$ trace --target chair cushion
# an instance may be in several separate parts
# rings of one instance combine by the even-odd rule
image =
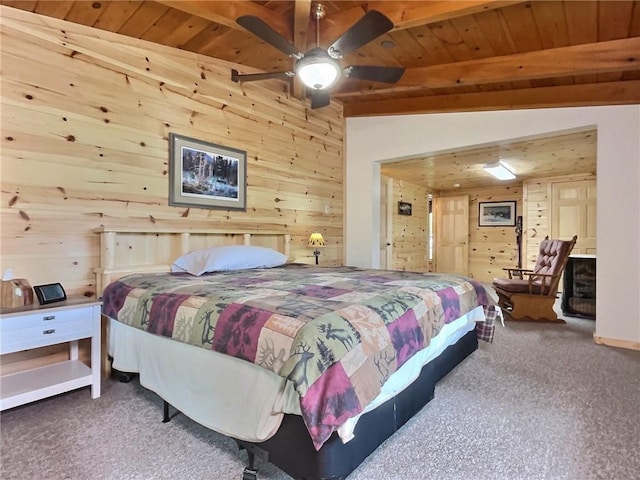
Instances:
[[[568,251],[572,246],[571,242],[562,240],[553,240],[545,239],[540,243],[539,251],[534,269],[534,273],[557,274],[562,267],[562,262],[568,256]]]
[[[526,280],[502,278],[494,278],[493,283],[494,288],[502,290],[509,293],[529,293],[529,284],[528,279]],[[532,293],[537,294],[541,294],[541,287],[540,282],[534,281],[532,288]],[[544,293],[546,295],[550,292],[547,286]]]

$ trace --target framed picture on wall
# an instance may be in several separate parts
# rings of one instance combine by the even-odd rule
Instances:
[[[501,202],[479,202],[479,216],[478,225],[481,227],[508,226],[516,226],[516,201],[505,201]]]
[[[400,215],[404,215],[411,216],[412,214],[412,204],[407,202],[399,201],[398,204],[398,214]]]
[[[169,138],[169,205],[214,209],[246,210],[246,152],[241,150],[170,133]]]

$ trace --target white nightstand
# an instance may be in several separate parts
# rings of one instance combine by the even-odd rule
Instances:
[[[0,376],[0,411],[51,396],[89,385],[94,399],[100,396],[101,302],[82,298],[78,300],[70,299],[64,302],[41,306],[37,304],[16,309],[3,309],[0,313],[0,354],[5,354],[62,343],[70,342],[70,359],[65,361],[6,375]],[[91,369],[78,360],[78,340],[91,337]]]

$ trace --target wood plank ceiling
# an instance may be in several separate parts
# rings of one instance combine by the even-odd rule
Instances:
[[[640,1],[505,1],[469,0],[447,1],[350,1],[322,1],[328,15],[320,21],[320,45],[326,48],[369,9],[380,10],[394,22],[394,29],[345,57],[341,65],[378,65],[403,66],[407,70],[395,86],[344,78],[332,92],[332,98],[343,103],[345,117],[375,115],[640,103]],[[316,45],[315,23],[308,12],[317,3],[310,0],[279,1],[12,1],[0,0],[1,4],[203,54],[240,64],[244,73],[283,71],[292,70],[293,60],[243,29],[234,21],[238,16],[248,14],[258,16],[303,51]],[[292,94],[301,97],[299,86],[278,80],[265,80],[285,84]]]
[[[528,180],[558,176],[583,174],[596,175],[597,151],[597,133],[594,129],[574,132],[565,132],[555,135],[536,138],[519,139],[498,144],[481,145],[466,149],[446,152],[437,152],[427,155],[385,163],[381,167],[381,174],[391,178],[422,186],[434,193],[459,189],[473,189],[497,186],[519,185]],[[482,168],[487,163],[494,163],[502,160],[516,175],[516,179],[512,181],[501,181],[494,178]]]

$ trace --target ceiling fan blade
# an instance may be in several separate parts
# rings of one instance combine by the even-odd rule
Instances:
[[[275,79],[287,79],[293,77],[295,74],[292,72],[273,72],[253,74],[240,74],[236,69],[232,69],[231,73],[231,77],[232,81],[237,82],[245,82],[262,80]]]
[[[380,82],[393,84],[397,82],[402,76],[405,70],[403,67],[377,66],[353,65],[344,69],[343,74],[348,78],[354,78],[364,80]]]
[[[250,15],[245,15],[237,18],[235,22],[250,32],[282,52],[294,58],[302,58],[303,54],[292,44],[266,23],[258,17]]]
[[[316,109],[324,107],[330,105],[330,97],[329,93],[316,91],[311,93],[311,108]]]
[[[341,58],[378,37],[391,30],[394,26],[393,22],[383,14],[375,10],[370,10],[345,32],[328,48],[328,54],[334,58]]]

